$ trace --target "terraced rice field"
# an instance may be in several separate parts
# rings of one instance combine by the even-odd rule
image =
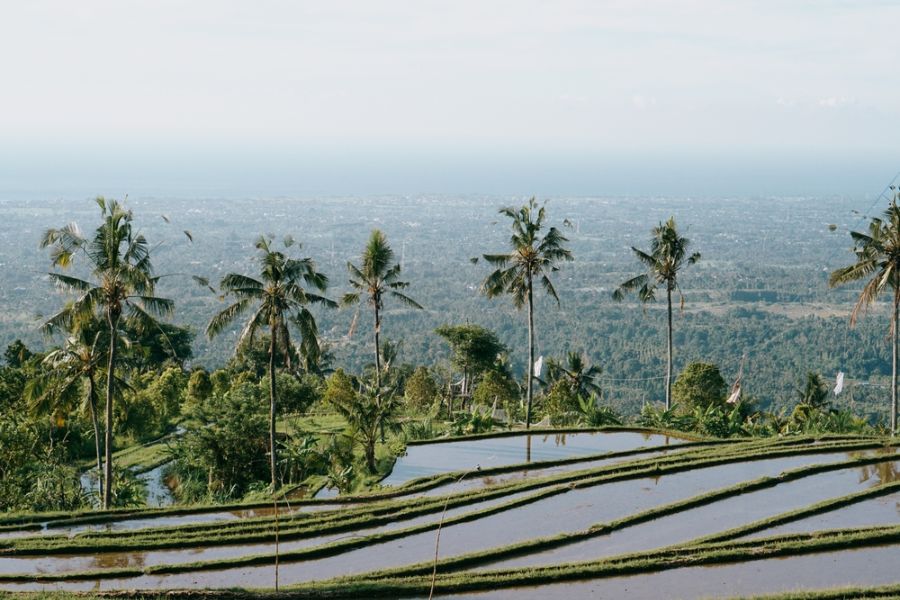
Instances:
[[[592,594],[614,598],[673,598],[735,597],[850,586],[900,585],[900,491],[900,457],[891,439],[844,436],[743,440],[690,440],[652,431],[610,430],[598,432],[537,432],[411,445],[379,490],[356,496],[279,503],[275,506],[175,507],[78,515],[40,515],[0,521],[0,591],[92,591],[198,589],[273,589],[290,588],[295,597],[570,598]]]

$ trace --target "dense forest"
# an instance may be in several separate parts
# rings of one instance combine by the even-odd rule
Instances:
[[[839,400],[863,404],[867,413],[878,414],[890,370],[890,350],[879,305],[852,330],[847,321],[856,296],[852,287],[829,289],[827,273],[852,259],[848,230],[865,226],[861,213],[873,206],[871,199],[836,198],[672,199],[550,199],[550,220],[568,236],[575,261],[563,264],[555,279],[562,304],[538,296],[537,355],[562,357],[569,349],[582,352],[603,370],[609,400],[628,412],[661,395],[660,366],[664,361],[664,312],[660,303],[641,306],[634,297],[619,305],[610,298],[611,291],[638,268],[629,247],[644,245],[652,226],[674,214],[703,259],[679,281],[685,304],[675,313],[676,370],[700,358],[718,364],[728,378],[734,378],[745,353],[744,386],[765,407],[788,407],[792,401],[798,373],[815,371],[832,380],[840,370],[859,383]],[[382,229],[393,245],[412,296],[426,309],[420,312],[399,304],[386,306],[385,337],[398,343],[399,361],[426,364],[448,363],[449,348],[433,330],[443,324],[474,322],[494,331],[509,348],[521,348],[526,340],[522,315],[508,302],[491,302],[478,291],[489,268],[468,259],[502,248],[509,233],[496,211],[508,201],[502,198],[388,197],[247,201],[141,199],[130,201],[141,229],[154,245],[160,295],[176,301],[172,321],[195,334],[189,366],[217,369],[232,357],[235,332],[210,340],[202,333],[211,315],[223,306],[219,296],[192,282],[191,275],[207,278],[214,286],[227,272],[251,272],[255,241],[261,233],[294,237],[330,280],[331,295],[337,299],[349,290],[346,263],[358,256],[372,228]],[[75,221],[85,226],[94,216],[90,201],[26,201],[0,203],[5,227],[0,252],[0,345],[21,339],[31,348],[46,345],[38,326],[62,301],[46,278],[49,262],[37,246],[42,232],[53,223]],[[316,311],[322,337],[340,365],[357,372],[370,358],[371,319],[361,314],[351,337],[356,307]],[[514,371],[524,373],[524,353],[509,353]]]

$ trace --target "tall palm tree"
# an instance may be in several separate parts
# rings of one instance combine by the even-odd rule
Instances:
[[[350,273],[349,283],[355,291],[344,295],[341,302],[345,306],[358,304],[363,294],[367,297],[368,304],[373,307],[374,317],[375,367],[376,375],[375,389],[382,389],[382,357],[380,341],[380,334],[385,297],[390,296],[413,308],[422,309],[422,306],[410,297],[399,291],[408,287],[410,283],[400,280],[401,265],[394,263],[394,254],[381,230],[374,229],[362,254],[359,267],[349,261],[347,266]]]
[[[892,434],[897,432],[898,393],[898,313],[900,313],[900,208],[897,203],[900,193],[896,193],[882,218],[873,218],[870,223],[868,233],[851,232],[856,260],[854,264],[838,269],[830,274],[829,285],[833,287],[847,283],[869,278],[862,290],[850,317],[851,326],[855,325],[859,312],[873,303],[882,292],[888,289],[892,292],[891,334],[892,338],[892,368],[890,425]]]
[[[701,259],[700,253],[687,254],[691,242],[678,234],[674,217],[670,217],[665,223],[661,223],[652,229],[651,250],[647,252],[631,247],[638,260],[647,268],[646,272],[624,282],[613,293],[613,298],[618,301],[623,300],[627,293],[635,290],[641,302],[650,302],[655,300],[657,286],[665,286],[667,302],[667,361],[665,406],[668,411],[671,407],[671,396],[673,361],[673,326],[672,293],[679,290],[677,277],[685,266],[694,264]]]
[[[55,417],[74,412],[79,407],[89,413],[94,433],[97,473],[99,481],[99,497],[103,497],[103,483],[102,460],[98,411],[97,379],[102,373],[105,349],[100,347],[103,324],[92,318],[88,324],[74,324],[70,335],[65,339],[63,346],[48,353],[42,361],[43,372],[41,376],[30,379],[26,385],[25,394],[31,410],[38,414],[50,414]]]
[[[545,206],[539,206],[535,198],[531,198],[528,203],[518,209],[511,207],[502,208],[499,212],[512,220],[513,235],[510,239],[510,252],[506,254],[484,254],[484,259],[496,268],[482,283],[482,291],[489,299],[504,294],[510,294],[516,309],[527,308],[528,328],[528,364],[526,382],[526,428],[530,428],[530,424],[533,395],[534,336],[534,283],[537,279],[547,294],[559,303],[559,297],[549,277],[551,273],[558,271],[560,262],[573,260],[572,253],[563,246],[568,240],[553,226],[541,237],[546,215]]]
[[[116,392],[116,369],[121,328],[127,320],[132,331],[141,332],[160,328],[157,318],[170,314],[175,306],[171,300],[155,296],[155,288],[158,278],[153,275],[150,248],[144,236],[133,230],[133,214],[118,202],[98,197],[96,202],[100,209],[102,222],[90,239],[84,237],[77,225],[73,223],[58,229],[48,229],[42,238],[41,247],[50,247],[52,264],[62,269],[70,267],[76,256],[81,255],[87,259],[93,280],[86,280],[58,273],[49,273],[50,277],[60,288],[78,294],[77,299],[47,321],[45,327],[71,330],[78,322],[83,322],[94,316],[104,321],[108,332],[107,347],[105,426],[105,469],[102,508],[109,509],[113,485],[112,474],[112,435],[113,403]]]
[[[240,333],[236,347],[240,348],[245,344],[251,344],[256,333],[262,328],[267,328],[270,336],[268,354],[269,400],[269,448],[272,491],[278,488],[276,445],[276,358],[280,352],[290,370],[293,348],[290,330],[291,323],[296,327],[301,337],[300,346],[307,359],[313,359],[319,355],[318,329],[313,315],[308,308],[313,303],[335,308],[336,303],[307,289],[325,292],[328,284],[328,277],[317,270],[312,258],[292,258],[273,248],[273,240],[261,235],[254,246],[259,250],[258,258],[261,268],[259,279],[235,273],[227,274],[219,285],[225,296],[233,297],[236,301],[214,316],[208,324],[206,332],[211,339],[219,334],[240,316],[252,308],[253,312]],[[286,250],[295,243],[288,237],[284,244]]]

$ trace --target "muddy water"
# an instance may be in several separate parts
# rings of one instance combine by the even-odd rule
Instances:
[[[143,567],[166,564],[176,564],[270,553],[274,551],[274,545],[267,543],[232,546],[218,546],[171,550],[135,552],[100,553],[92,555],[70,555],[23,557],[0,557],[0,573],[8,574],[19,573],[53,573],[133,567]],[[418,517],[398,520],[385,525],[305,539],[281,542],[279,546],[280,552],[287,552],[404,528],[440,521],[442,512]],[[445,519],[499,505],[532,493],[524,492],[476,504],[446,510]]]
[[[716,466],[657,478],[618,482],[587,489],[578,489],[477,521],[445,527],[441,532],[440,555],[447,557],[568,531],[577,531],[599,522],[604,522],[656,506],[764,475],[776,475],[785,470],[805,465],[846,459],[846,454],[836,453],[810,456],[798,456]],[[430,560],[435,550],[435,533],[433,531],[346,552],[340,556],[282,565],[280,580],[284,585],[405,565]],[[272,585],[272,567],[251,567],[211,572],[137,577],[124,580],[109,580],[100,582],[101,589],[208,587],[264,587]]]
[[[391,474],[381,483],[388,486],[401,484],[413,479],[453,471],[465,471],[489,467],[627,450],[650,446],[681,444],[684,440],[663,435],[634,432],[579,432],[581,433],[518,435],[514,436],[408,446],[406,454],[398,459]]]
[[[768,559],[728,565],[683,568],[647,574],[572,582],[522,588],[512,588],[486,592],[437,597],[449,600],[470,599],[485,600],[507,598],[544,600],[595,597],[599,598],[650,599],[663,597],[674,600],[702,598],[721,598],[856,586],[875,586],[900,583],[900,572],[896,567],[900,558],[900,546],[883,546],[864,549],[822,553],[795,557]]]
[[[657,519],[602,536],[537,553],[513,558],[481,566],[476,570],[492,570],[531,566],[542,566],[594,560],[618,554],[643,551],[679,543],[720,532],[761,519],[868,488],[880,484],[883,480],[871,466],[867,466],[809,476],[771,488],[745,494]],[[884,463],[884,470],[890,471],[897,467],[900,463]],[[900,514],[895,510],[894,521],[900,520]],[[894,499],[895,504],[900,498],[898,494]]]

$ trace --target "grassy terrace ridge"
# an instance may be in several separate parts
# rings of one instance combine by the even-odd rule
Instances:
[[[762,477],[661,506],[610,522],[597,524],[583,531],[536,539],[490,550],[460,556],[439,561],[438,568],[441,572],[462,569],[517,555],[548,549],[607,534],[620,529],[745,493],[771,487],[815,474],[895,460],[893,456],[860,457],[836,463],[816,464],[793,469],[775,477]],[[274,562],[274,554],[260,554],[219,560],[148,567],[63,573],[37,577],[26,574],[0,575],[0,581],[54,581],[128,577],[148,573],[158,574],[222,569],[231,567],[270,564]],[[287,562],[332,556],[347,551],[438,528],[438,521],[397,530],[281,553],[280,561]],[[444,520],[444,526],[470,521],[568,491],[570,486],[558,486],[503,504]],[[433,566],[432,562],[367,574],[369,579],[413,577],[430,573]],[[867,492],[868,497],[890,492],[876,488]],[[900,484],[887,484],[891,491],[895,491]],[[844,497],[859,499],[862,495],[858,493]],[[176,547],[187,547],[183,543]]]
[[[803,446],[753,443],[728,447],[726,451],[713,452],[712,448],[605,466],[583,471],[567,472],[546,477],[460,493],[446,497],[427,497],[371,505],[349,512],[302,513],[281,519],[281,539],[296,539],[347,530],[392,520],[401,515],[409,517],[442,510],[445,502],[455,507],[560,484],[582,487],[597,485],[608,482],[674,473],[701,467],[787,456],[828,452],[844,452],[885,447],[882,443],[849,441]],[[8,555],[22,555],[46,553],[78,553],[86,550],[105,551],[220,545],[271,540],[274,535],[274,517],[263,517],[222,523],[208,523],[143,529],[80,533],[75,536],[41,536],[4,539],[0,545],[0,553]],[[885,460],[891,460],[893,455],[886,455]]]

